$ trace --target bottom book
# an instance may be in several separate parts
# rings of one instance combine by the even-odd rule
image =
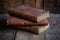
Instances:
[[[29,26],[24,27],[26,26],[20,27],[18,25],[17,29],[18,28],[25,31],[30,32],[35,34],[39,34],[43,32],[49,28],[49,23],[48,25],[42,26],[33,26],[27,27]]]

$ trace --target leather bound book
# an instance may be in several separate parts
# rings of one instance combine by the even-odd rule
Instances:
[[[42,26],[43,25],[44,26],[48,24],[48,20],[46,19],[45,19],[37,23],[33,22],[23,19],[12,16],[10,16],[7,20],[7,25],[19,26]]]
[[[47,25],[43,26],[28,26],[24,27],[26,26],[19,27],[21,26],[17,26],[17,28],[18,28],[25,31],[33,33],[38,35],[43,32],[49,28],[49,22]]]
[[[41,10],[43,9],[38,9],[26,6],[22,5],[23,6],[19,6],[12,8],[10,8],[8,12],[9,12],[9,14],[14,16],[26,19],[34,22],[38,22],[43,20],[44,19],[48,18],[49,16],[49,11]]]

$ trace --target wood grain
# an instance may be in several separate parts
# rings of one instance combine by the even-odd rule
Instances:
[[[3,9],[5,13],[8,13],[8,9],[16,6],[17,5],[21,5],[22,4],[22,0],[3,0]]]
[[[43,32],[39,35],[37,35],[30,33],[24,31],[18,30],[17,31],[17,32],[15,40],[45,40],[45,33]]]
[[[36,2],[35,4],[35,0],[24,0],[24,5],[26,6],[33,7],[34,9]]]
[[[1,3],[1,4],[3,4],[3,11],[4,11],[4,13],[8,13],[8,10],[10,8],[18,5],[26,5],[26,6],[33,7],[33,8],[40,8],[42,0],[3,0]],[[2,6],[2,5],[1,6]],[[2,8],[2,7],[1,7]]]
[[[42,1],[43,0],[36,0],[36,8],[37,8],[41,9]]]

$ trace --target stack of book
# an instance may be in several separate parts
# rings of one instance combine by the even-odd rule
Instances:
[[[22,5],[21,6],[17,6],[13,8],[10,8],[8,11],[10,15],[10,16],[7,20],[7,24],[8,26],[12,26],[18,28],[22,30],[28,31],[36,34],[39,34],[44,31],[48,28],[49,28],[49,23],[47,19],[49,16],[49,11],[41,10],[43,9],[38,9],[26,6]]]

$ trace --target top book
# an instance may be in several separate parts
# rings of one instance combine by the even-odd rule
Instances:
[[[13,8],[11,8],[8,10],[9,14],[14,16],[26,19],[34,22],[38,22],[49,17],[49,11],[41,10],[43,9],[38,9],[26,6],[22,5],[21,6],[17,6]]]

